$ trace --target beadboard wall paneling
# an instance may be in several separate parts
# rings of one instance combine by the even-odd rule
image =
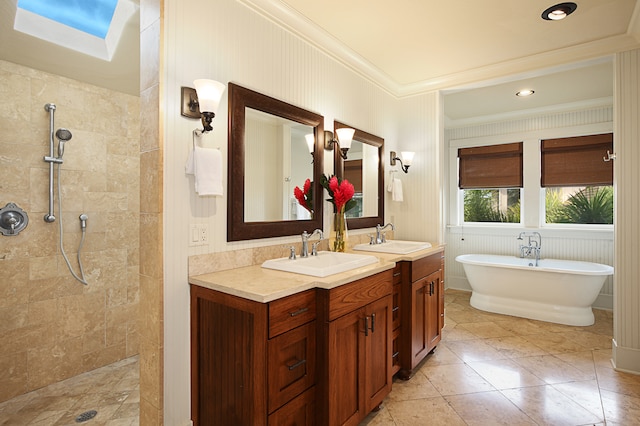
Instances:
[[[614,335],[614,361],[617,367],[627,370],[640,371],[640,313],[640,303],[640,222],[637,215],[640,210],[640,169],[638,165],[640,158],[640,49],[621,53],[616,56],[616,103],[615,107],[616,119],[614,146],[617,156],[614,169],[614,184],[617,202],[615,215],[616,219],[615,244],[616,254],[615,266],[616,270],[615,284]]]

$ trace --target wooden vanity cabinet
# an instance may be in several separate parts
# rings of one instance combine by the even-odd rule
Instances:
[[[391,391],[392,381],[392,311],[393,273],[389,270],[330,290],[318,289],[319,344],[319,354],[327,354],[319,359],[319,378],[317,399],[319,424],[332,426],[345,425],[357,425],[371,411],[379,406],[386,395]]]
[[[405,261],[399,262],[401,271],[402,281],[400,288],[401,294],[400,314],[401,318],[401,328],[399,350],[400,366],[399,377],[406,380],[410,378],[415,367],[434,349],[441,339],[441,332],[444,325],[444,309],[443,252],[439,252],[432,255],[413,261]]]
[[[315,425],[316,413],[315,398],[317,339],[316,316],[316,294],[314,289],[267,303],[260,303],[197,286],[191,285],[191,351],[192,419],[195,425]]]

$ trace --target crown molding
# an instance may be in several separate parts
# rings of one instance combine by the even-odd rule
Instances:
[[[627,33],[569,47],[551,51],[432,78],[409,84],[400,84],[360,55],[313,22],[280,0],[238,0],[243,4],[309,43],[351,70],[396,98],[412,97],[437,90],[449,89],[494,79],[505,78],[509,76],[592,59],[625,51],[640,48],[640,5],[638,1]]]

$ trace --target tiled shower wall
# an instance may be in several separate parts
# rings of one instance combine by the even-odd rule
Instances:
[[[4,61],[0,61],[0,168],[0,208],[12,201],[28,213],[29,225],[18,236],[0,236],[0,401],[114,362],[138,353],[137,319],[139,294],[139,98],[82,83]],[[82,258],[89,286],[84,286],[71,276],[59,250],[58,206],[56,197],[56,223],[45,223],[43,218],[48,209],[48,165],[42,158],[49,153],[49,113],[44,110],[45,103],[56,103],[55,128],[66,127],[73,133],[72,139],[66,144],[62,172],[64,246],[72,265],[78,271],[76,254],[81,235],[78,217],[83,212],[89,216]]]

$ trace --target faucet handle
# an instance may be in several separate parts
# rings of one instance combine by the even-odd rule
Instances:
[[[295,260],[296,258],[296,250],[295,246],[290,246],[286,247],[290,250],[289,257],[290,260]]]
[[[321,242],[320,239],[319,241],[312,243],[311,255],[313,256],[317,256],[318,255],[317,250],[318,246]]]
[[[368,237],[370,238],[369,245],[375,245],[376,243],[375,238],[376,238],[375,236],[371,234],[367,234]]]

